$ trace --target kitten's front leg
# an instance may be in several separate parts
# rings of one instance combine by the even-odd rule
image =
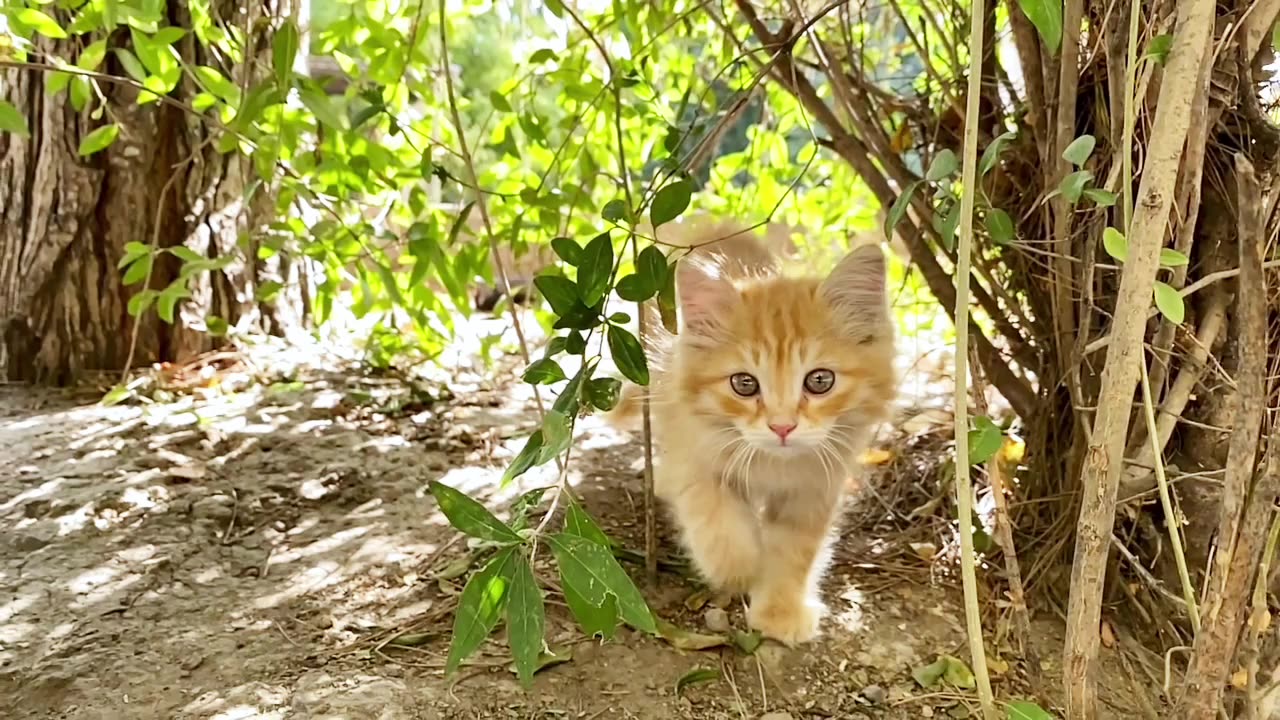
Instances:
[[[760,560],[760,540],[757,520],[750,507],[737,492],[724,486],[717,477],[700,475],[687,477],[677,492],[664,493],[672,506],[686,546],[696,567],[715,590],[736,593],[746,593],[756,578]]]
[[[758,578],[751,588],[748,624],[766,636],[790,645],[806,642],[816,637],[825,608],[820,598],[818,584],[826,562],[828,537],[838,497],[796,496],[785,497],[767,508],[762,525],[762,550],[766,561],[762,564]]]

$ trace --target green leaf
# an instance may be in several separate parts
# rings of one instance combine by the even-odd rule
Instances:
[[[926,180],[932,182],[937,182],[953,175],[959,167],[959,163],[957,157],[953,151],[949,149],[942,149],[935,157],[930,165],[926,175]]]
[[[509,113],[514,111],[508,100],[496,91],[491,91],[489,94],[489,99],[492,106],[500,112]]]
[[[558,363],[548,358],[544,358],[535,361],[527,368],[523,376],[524,382],[537,385],[544,384],[551,384],[568,378]]]
[[[955,245],[955,238],[960,218],[960,202],[952,202],[948,211],[944,214],[940,212],[941,208],[938,208],[939,212],[935,212],[933,220],[934,228],[938,233],[944,248],[949,251],[953,250]]]
[[[570,238],[566,237],[555,237],[550,243],[553,250],[561,260],[572,266],[577,266],[580,260],[582,251],[582,247]]]
[[[542,444],[537,461],[539,465],[547,462],[568,448],[572,438],[573,425],[571,416],[560,410],[553,409],[546,412],[541,428]]]
[[[432,480],[429,484],[429,490],[436,499],[441,511],[456,529],[470,536],[502,543],[521,543],[521,537],[479,503],[465,494],[449,486]]]
[[[52,39],[66,39],[68,36],[65,30],[50,16],[38,10],[31,8],[17,10],[14,16],[20,23],[30,27],[40,34]]]
[[[986,416],[978,416],[973,419],[973,426],[968,433],[968,446],[969,460],[971,464],[982,464],[987,462],[997,454],[1003,445],[1004,436],[1002,429]]]
[[[892,205],[885,221],[884,233],[887,238],[892,238],[894,230],[904,217],[919,186],[920,181],[909,183]]]
[[[598,543],[566,533],[561,533],[546,537],[561,569],[561,576],[566,588],[571,587],[586,601],[595,607],[601,607],[609,596],[615,598],[622,619],[637,630],[653,634],[657,632],[656,623],[643,597],[609,550]]]
[[[540,293],[548,302],[555,313],[562,316],[568,313],[580,303],[577,284],[561,275],[542,275],[534,278],[534,285]]]
[[[538,661],[544,645],[545,621],[545,612],[542,594],[527,557],[519,552],[514,557],[506,610],[508,642],[521,683],[527,688],[531,686],[534,673],[538,668]]]
[[[1016,132],[1006,132],[993,139],[991,143],[984,151],[979,163],[979,175],[984,176],[997,164],[1005,144],[1016,138]]]
[[[128,268],[125,273],[122,280],[123,284],[127,286],[135,284],[146,279],[150,272],[153,262],[153,256],[149,253],[145,253],[137,258]]]
[[[0,132],[6,132],[14,134],[20,137],[30,137],[30,131],[25,118],[17,109],[14,105],[4,100],[0,100]]]
[[[1163,282],[1157,281],[1154,286],[1154,293],[1155,303],[1160,312],[1169,320],[1176,324],[1181,324],[1185,318],[1185,306],[1183,298],[1178,291],[1171,286]]]
[[[952,686],[962,689],[971,689],[975,684],[973,675],[966,664],[957,658],[947,655],[942,655],[933,663],[913,669],[912,676],[921,687],[927,689],[935,687],[940,681],[945,681]]]
[[[636,269],[636,274],[646,299],[658,293],[666,281],[668,266],[666,258],[662,251],[657,246],[651,245],[640,252]]]
[[[1078,170],[1064,177],[1058,189],[1064,196],[1070,204],[1074,205],[1078,202],[1083,192],[1094,176],[1091,171],[1083,170]]]
[[[148,289],[140,291],[131,297],[127,305],[127,311],[131,317],[139,317],[148,310],[160,294],[157,291]]]
[[[605,204],[601,212],[602,218],[609,222],[620,223],[626,220],[629,214],[627,205],[625,201],[620,199],[614,199]]]
[[[605,412],[612,410],[617,404],[620,397],[621,387],[621,382],[615,378],[603,377],[591,379],[586,388],[587,400],[598,410]]]
[[[975,679],[967,664],[957,658],[946,656],[947,664],[946,670],[943,677],[944,681],[956,688],[966,690],[973,689],[976,685]]]
[[[1149,42],[1144,57],[1152,58],[1158,64],[1165,65],[1173,44],[1173,37],[1168,33],[1153,37]]]
[[[1056,55],[1062,42],[1063,34],[1063,0],[1018,0],[1019,7],[1036,28],[1044,44],[1049,51],[1051,55]],[[1070,41],[1074,43],[1077,39],[1073,36]]]
[[[1089,188],[1084,191],[1083,196],[1093,202],[1100,207],[1110,207],[1114,206],[1117,200],[1117,195],[1112,192],[1096,188]]]
[[[170,324],[174,323],[176,303],[183,298],[191,296],[185,280],[180,278],[172,283],[161,292],[157,299],[156,305],[157,313],[161,320]]]
[[[300,45],[298,29],[290,22],[285,22],[276,32],[272,40],[272,54],[274,71],[278,87],[283,91],[290,87],[293,73],[293,67]]]
[[[1007,720],[1054,720],[1053,716],[1046,711],[1037,704],[1033,702],[1025,701],[1015,701],[1008,704],[1007,709]]]
[[[641,302],[652,297],[654,293],[642,283],[638,275],[634,274],[628,274],[617,281],[615,289],[621,299],[631,302]]]
[[[617,602],[612,596],[607,596],[601,605],[597,606],[588,601],[566,581],[562,568],[561,575],[562,593],[569,608],[586,636],[591,637],[598,635],[606,639],[613,639],[618,623]]]
[[[589,540],[607,548],[611,546],[611,542],[607,536],[581,505],[581,501],[566,492],[568,499],[568,507],[566,512],[564,532],[568,534]]]
[[[680,676],[676,681],[675,690],[677,696],[685,689],[690,686],[714,681],[720,679],[721,675],[719,670],[714,668],[694,668]]]
[[[994,242],[1000,245],[1010,244],[1015,238],[1015,229],[1011,217],[1004,210],[993,208],[986,213],[985,222],[988,232]]]
[[[543,441],[541,429],[531,435],[522,449],[505,472],[500,484],[504,487],[517,477],[523,474],[536,465],[541,452]]]
[[[98,128],[91,132],[82,139],[79,146],[78,153],[82,157],[92,155],[107,148],[117,139],[120,129],[117,124],[113,123]]]
[[[619,326],[611,325],[608,329],[608,344],[611,355],[620,372],[626,377],[639,385],[649,385],[650,376],[643,349],[638,340],[627,330]]]
[[[1118,262],[1123,263],[1127,261],[1127,240],[1123,234],[1118,230],[1112,227],[1106,227],[1103,233],[1103,243],[1105,252]]]
[[[118,263],[117,268],[122,269],[136,261],[140,257],[151,253],[150,247],[139,242],[135,241],[129,241],[124,247],[124,254]]]
[[[655,228],[673,220],[685,211],[690,204],[693,187],[688,180],[678,180],[659,189],[653,198],[650,210],[651,225]]]
[[[1092,154],[1096,145],[1096,139],[1091,135],[1086,134],[1076,138],[1068,146],[1062,153],[1062,157],[1069,162],[1078,167],[1083,166]]]
[[[277,281],[265,281],[258,286],[255,295],[257,300],[261,302],[272,302],[283,288],[283,284]]]
[[[610,234],[606,231],[589,242],[583,249],[578,268],[578,293],[583,303],[588,306],[593,306],[603,298],[608,289],[613,267],[614,255]]]
[[[541,48],[530,55],[528,62],[534,65],[543,63],[549,60],[555,59],[557,55],[555,51],[548,48]]]
[[[312,88],[301,88],[299,92],[299,96],[304,104],[312,113],[320,124],[339,130],[348,130],[347,118],[328,95]]]
[[[445,668],[446,676],[455,672],[462,661],[475,652],[494,628],[508,601],[512,571],[511,566],[516,560],[518,548],[510,547],[500,551],[479,571],[470,578],[461,594],[455,615],[451,642]]]
[[[105,58],[107,48],[105,39],[101,39],[92,43],[81,52],[76,62],[76,66],[87,71],[95,71],[101,64]]]
[[[133,397],[136,393],[127,385],[117,385],[107,392],[99,402],[103,407],[109,407],[117,405]]]
[[[1159,257],[1159,264],[1163,267],[1168,267],[1168,268],[1185,266],[1189,264],[1189,260],[1188,256],[1176,250],[1168,248],[1162,248]]]

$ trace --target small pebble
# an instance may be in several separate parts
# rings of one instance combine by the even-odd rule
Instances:
[[[730,631],[730,624],[727,613],[722,609],[713,607],[706,610],[704,614],[704,621],[707,628],[713,632],[722,633]]]
[[[884,703],[887,695],[886,690],[881,686],[872,684],[865,687],[862,691],[862,696],[869,702],[874,705],[879,705]]]

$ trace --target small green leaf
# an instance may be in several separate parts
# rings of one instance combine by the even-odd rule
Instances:
[[[517,673],[522,684],[527,688],[531,686],[534,673],[538,670],[539,657],[544,647],[545,612],[542,594],[527,557],[518,552],[510,566],[512,571],[506,611],[508,644],[513,656]]]
[[[521,543],[521,537],[479,503],[456,489],[436,481],[430,481],[429,490],[436,499],[441,511],[456,529],[470,536],[502,543]]]
[[[139,242],[135,241],[129,241],[124,247],[124,254],[118,263],[117,268],[122,269],[136,261],[140,257],[151,253],[150,247]]]
[[[572,266],[577,266],[581,257],[582,247],[570,238],[566,237],[556,237],[551,242],[551,247],[558,257],[566,263]]]
[[[944,248],[949,251],[953,250],[955,245],[955,238],[960,218],[960,202],[952,202],[948,211],[944,214],[939,211],[934,214],[934,228],[938,233]]]
[[[571,416],[559,410],[553,409],[545,414],[541,428],[541,434],[543,442],[538,459],[537,464],[546,463],[569,447],[572,437],[573,424]]]
[[[909,183],[892,205],[886,217],[884,231],[886,237],[891,238],[896,227],[904,217],[919,186],[920,181]]]
[[[956,154],[951,149],[942,149],[935,157],[930,165],[926,175],[926,180],[932,182],[936,182],[944,179],[954,174],[958,168],[959,164]]]
[[[639,385],[648,385],[650,378],[649,372],[643,349],[638,340],[628,330],[612,324],[608,330],[608,344],[611,355],[620,372],[626,377]]]
[[[617,600],[619,615],[635,629],[652,634],[657,632],[656,623],[643,597],[609,550],[597,543],[569,534],[561,533],[546,537],[560,567],[562,580],[566,588],[571,588],[593,607],[601,607],[610,596]]]
[[[1054,720],[1053,716],[1046,711],[1037,704],[1033,702],[1025,701],[1013,701],[1007,707],[1007,720]]]
[[[1149,42],[1144,57],[1152,58],[1157,64],[1164,65],[1172,48],[1173,42],[1173,37],[1169,34],[1164,34],[1153,37]]]
[[[947,666],[943,677],[944,681],[956,688],[967,690],[972,689],[976,686],[976,682],[971,670],[962,660],[949,656],[945,656],[947,661]]]
[[[493,629],[507,604],[512,572],[511,566],[517,556],[518,548],[510,547],[502,550],[481,569],[470,578],[461,594],[455,615],[451,642],[445,668],[446,676],[456,671],[461,662],[477,650]]]
[[[1168,267],[1168,268],[1185,266],[1189,264],[1189,260],[1188,256],[1176,250],[1168,248],[1162,248],[1159,257],[1159,264],[1163,267]]]
[[[678,180],[658,190],[653,199],[650,210],[651,225],[655,228],[673,220],[685,211],[690,204],[693,187],[688,180]]]
[[[146,80],[148,73],[137,57],[130,50],[123,48],[114,48],[113,50],[125,71],[131,78],[138,82],[142,82]]]
[[[122,280],[123,284],[127,286],[141,282],[148,277],[153,263],[153,258],[149,253],[145,253],[137,258],[128,268],[125,273]]]
[[[500,112],[509,113],[514,111],[508,100],[496,91],[491,91],[489,95],[489,99],[492,106]]]
[[[612,410],[617,404],[620,397],[621,382],[615,378],[602,377],[593,379],[587,384],[586,391],[587,399],[595,409],[605,412]]]
[[[177,279],[161,292],[156,301],[157,314],[163,322],[173,324],[175,317],[175,306],[178,301],[190,295],[185,279]]]
[[[546,358],[533,361],[523,375],[524,382],[537,385],[550,384],[568,379],[560,365],[553,360]]]
[[[1117,195],[1112,192],[1096,188],[1089,188],[1084,191],[1083,196],[1093,202],[1100,207],[1110,207],[1114,206],[1117,200]]]
[[[127,305],[127,311],[130,316],[135,317],[139,317],[148,310],[160,294],[157,291],[148,289],[140,291],[131,297]]]
[[[745,632],[734,630],[730,633],[734,644],[740,651],[747,655],[754,654],[763,641],[763,636],[757,631]]]
[[[531,435],[522,449],[505,472],[500,484],[504,487],[517,477],[523,474],[536,465],[541,452],[543,443],[542,433],[539,429]]]
[[[4,100],[0,100],[0,132],[6,132],[14,134],[20,137],[30,137],[30,131],[25,118],[14,105]]]
[[[1007,245],[1015,240],[1015,231],[1012,219],[1005,211],[997,208],[992,208],[986,213],[985,222],[988,232],[994,242],[1000,245]]]
[[[78,152],[79,156],[90,156],[107,148],[117,139],[120,129],[117,124],[113,123],[98,128],[91,132],[83,138],[79,146]]]
[[[1178,291],[1171,286],[1163,282],[1157,281],[1154,286],[1154,293],[1155,303],[1160,312],[1169,320],[1176,324],[1181,324],[1185,318],[1185,306],[1183,298]]]
[[[657,246],[651,245],[640,252],[636,269],[636,273],[642,288],[645,292],[645,300],[657,294],[665,283],[668,271],[667,259]]]
[[[1091,135],[1086,134],[1079,137],[1072,141],[1064,151],[1062,157],[1077,167],[1083,166],[1092,154],[1096,145],[1096,139]]]
[[[297,29],[292,22],[286,21],[276,32],[272,40],[272,53],[275,76],[278,87],[283,91],[287,90],[291,85],[294,62],[300,46],[299,34]]]
[[[610,222],[620,223],[626,220],[629,214],[627,205],[625,201],[620,199],[614,199],[605,204],[601,212],[603,219]]]
[[[1094,176],[1091,171],[1083,170],[1078,170],[1064,177],[1058,189],[1064,196],[1070,204],[1074,205],[1078,202],[1087,186],[1092,180]]]
[[[562,316],[569,312],[580,303],[577,284],[561,275],[542,275],[534,278],[534,285],[540,293],[548,302],[555,313]]]
[[[694,668],[680,676],[676,681],[675,690],[677,696],[685,689],[693,685],[701,684],[714,681],[720,679],[721,675],[719,670],[714,668],[699,668]]]
[[[644,284],[636,274],[629,274],[622,277],[617,281],[615,289],[620,297],[624,300],[631,302],[642,302],[652,297],[654,293]]]
[[[117,385],[107,392],[99,402],[103,407],[109,407],[117,405],[133,397],[136,393],[127,385]]]
[[[985,176],[998,162],[1003,149],[1004,145],[1016,138],[1016,132],[1005,132],[995,138],[985,150],[979,163],[979,172],[980,176]]]
[[[42,35],[52,39],[66,39],[68,36],[65,30],[50,16],[38,10],[31,8],[17,10],[14,16],[20,23],[30,27]]]
[[[941,655],[935,662],[928,665],[915,668],[912,672],[913,677],[921,687],[927,689],[935,687],[940,681],[944,681],[953,686],[962,689],[971,689],[975,683],[972,673],[964,662],[954,657],[947,655]]]
[[[547,48],[541,48],[530,55],[528,62],[535,65],[543,63],[549,60],[555,59],[557,56],[554,50]]]
[[[76,62],[76,66],[87,71],[95,71],[101,64],[105,58],[107,48],[105,39],[101,39],[92,43],[81,52]]]
[[[968,444],[969,460],[971,464],[982,464],[987,462],[997,454],[1003,445],[1004,436],[1002,429],[989,418],[984,416],[973,417],[973,428],[968,431]]]
[[[1051,55],[1056,55],[1062,42],[1063,34],[1063,0],[1018,0],[1019,7],[1037,30],[1044,44]],[[1077,41],[1074,35],[1070,39],[1071,43]]]
[[[260,283],[255,294],[258,301],[268,303],[273,302],[283,288],[283,284],[277,281],[267,281]]]
[[[1127,240],[1123,234],[1118,230],[1108,226],[1103,233],[1103,243],[1105,252],[1118,262],[1123,263],[1127,261]]]
[[[321,91],[310,88],[301,88],[299,92],[299,96],[305,106],[309,109],[320,124],[339,130],[348,130],[348,120],[346,115],[341,111],[330,97]]]
[[[613,269],[614,254],[610,234],[606,231],[593,239],[583,249],[578,268],[578,277],[577,284],[579,297],[586,306],[593,306],[603,298],[608,289],[610,277]]]

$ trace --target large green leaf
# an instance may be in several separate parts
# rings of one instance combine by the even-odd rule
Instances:
[[[545,612],[542,594],[527,557],[518,552],[510,566],[511,572],[507,606],[507,628],[508,642],[521,683],[527,688],[532,684],[533,675],[538,668],[538,660],[544,645]]]
[[[454,620],[453,633],[445,668],[446,674],[452,674],[463,660],[475,652],[494,628],[506,605],[513,572],[511,565],[517,560],[518,548],[511,547],[502,550],[479,571],[470,578],[460,597]]]
[[[1063,0],[1019,0],[1019,6],[1030,21],[1036,28],[1044,44],[1049,51],[1051,55],[1056,55],[1063,39]],[[1074,35],[1069,41],[1076,42]]]
[[[608,330],[608,343],[611,355],[618,368],[627,378],[640,385],[649,385],[650,376],[643,349],[636,337],[626,329],[616,325],[611,325]]]
[[[642,595],[609,550],[596,542],[566,533],[560,533],[547,538],[559,565],[563,582],[592,606],[601,607],[610,596],[617,601],[619,613],[623,620],[636,629],[653,634],[657,632],[656,623]]]
[[[693,186],[688,180],[678,180],[661,188],[654,196],[650,210],[651,223],[655,228],[673,220],[686,210],[690,203]]]
[[[603,298],[608,288],[613,269],[614,253],[610,235],[607,231],[598,235],[584,247],[579,258],[577,287],[580,298],[585,305],[593,306]]]
[[[456,529],[471,536],[494,541],[508,543],[521,542],[521,537],[479,503],[456,489],[437,481],[430,481],[429,490],[436,499],[441,510]]]

